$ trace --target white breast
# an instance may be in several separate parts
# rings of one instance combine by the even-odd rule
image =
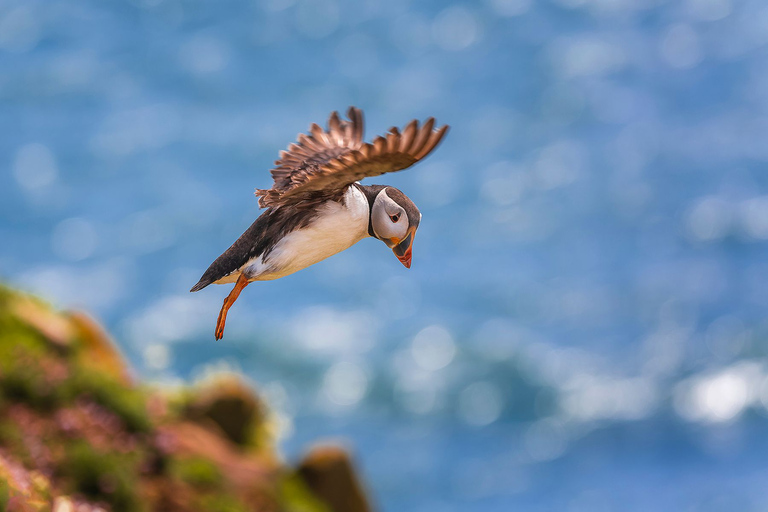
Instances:
[[[264,260],[260,257],[246,265],[248,274],[254,275],[253,280],[270,280],[279,278],[296,272],[346,249],[368,235],[369,206],[366,197],[357,187],[350,186],[344,196],[344,204],[331,200],[321,206],[317,217],[309,226],[289,233],[277,244]]]

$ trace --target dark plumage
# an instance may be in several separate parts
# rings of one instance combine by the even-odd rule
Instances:
[[[263,212],[241,236],[223,253],[210,265],[198,282],[190,291],[196,292],[236,271],[252,258],[260,255],[267,256],[278,242],[287,234],[295,230],[308,226],[317,215],[317,210],[311,207],[330,199],[324,196],[316,199],[305,201],[302,208],[269,208]]]

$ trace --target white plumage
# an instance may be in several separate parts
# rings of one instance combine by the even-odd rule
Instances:
[[[215,282],[221,284],[235,282],[243,271],[250,277],[249,281],[274,280],[296,272],[325,259],[346,249],[368,236],[369,204],[364,194],[357,187],[353,186],[348,188],[344,196],[343,204],[330,199],[319,208],[317,216],[309,226],[289,233],[277,243],[264,260],[261,254],[249,260],[237,271]]]

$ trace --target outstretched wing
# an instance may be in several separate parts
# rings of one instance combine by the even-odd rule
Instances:
[[[271,171],[274,181],[272,189],[255,191],[261,207],[275,207],[298,202],[321,195],[336,193],[348,185],[366,177],[374,176],[405,169],[426,156],[436,147],[448,129],[447,125],[434,130],[434,119],[430,118],[420,127],[416,120],[411,121],[401,132],[393,126],[385,137],[378,137],[371,143],[363,143],[363,115],[360,109],[349,107],[348,121],[340,120],[336,111],[331,114],[325,131],[316,124],[311,125],[309,135],[299,134],[297,143],[291,144],[275,163],[277,167]]]

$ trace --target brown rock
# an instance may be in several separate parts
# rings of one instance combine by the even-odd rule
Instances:
[[[246,488],[255,482],[269,478],[276,473],[277,468],[271,461],[252,457],[241,452],[231,443],[205,428],[190,422],[182,422],[161,427],[161,433],[171,438],[174,451],[180,454],[200,456],[215,463],[228,477],[236,487]]]
[[[349,454],[341,447],[328,445],[313,448],[306,456],[299,466],[298,473],[303,479],[309,488],[335,512],[369,512],[371,508],[367,501],[361,484],[357,477]]]
[[[256,442],[254,429],[266,421],[266,408],[253,391],[238,375],[224,373],[215,376],[199,386],[197,392],[187,408],[187,415],[190,419],[202,423],[214,424],[224,436],[237,445],[242,446]]]
[[[72,312],[68,314],[73,331],[77,333],[87,354],[87,359],[82,361],[83,364],[107,372],[116,377],[124,384],[131,384],[133,380],[128,366],[116,345],[103,327],[95,320],[85,313],[81,312]]]
[[[11,307],[15,316],[31,327],[39,332],[49,341],[53,344],[59,347],[67,347],[71,344],[74,334],[73,328],[69,321],[56,312],[48,308],[29,298],[20,296],[15,299]]]

